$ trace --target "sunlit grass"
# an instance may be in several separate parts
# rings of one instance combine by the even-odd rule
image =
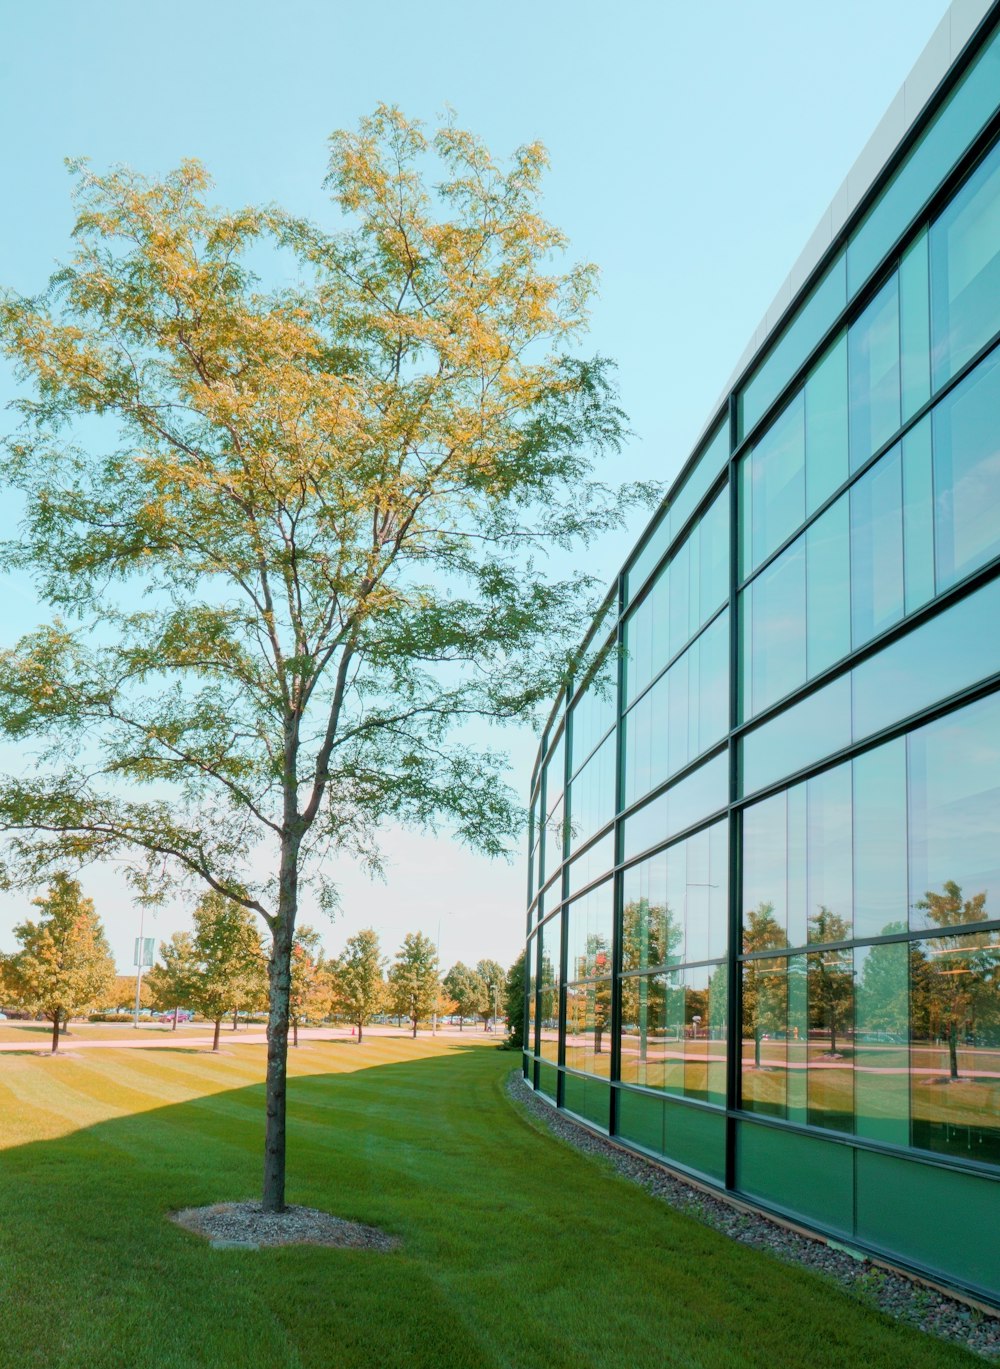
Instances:
[[[672,1366],[767,1369],[777,1366],[943,1366],[975,1363],[963,1352],[886,1321],[817,1277],[777,1263],[661,1205],[533,1125],[508,1102],[502,1086],[515,1058],[465,1034],[464,1038],[373,1037],[365,1044],[310,1041],[291,1054],[289,1199],[377,1225],[401,1238],[403,1248],[392,1254],[299,1247],[253,1252],[216,1250],[165,1220],[170,1209],[254,1196],[261,1166],[263,1048],[233,1041],[221,1057],[194,1050],[91,1050],[61,1057],[0,1054],[0,1369],[127,1369],[146,1362],[160,1369],[614,1369]]]

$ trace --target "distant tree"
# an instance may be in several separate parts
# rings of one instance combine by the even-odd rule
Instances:
[[[830,1034],[830,1055],[838,1055],[838,1033],[852,1025],[854,986],[851,952],[840,949],[829,949],[810,953],[808,957],[807,979],[810,1028],[824,1029]],[[850,923],[826,907],[822,906],[809,920],[809,943],[841,942],[850,939]]]
[[[960,1038],[971,1032],[977,1017],[996,1020],[1000,971],[1000,956],[994,944],[995,938],[976,931],[955,934],[949,929],[985,921],[987,917],[985,891],[965,899],[960,885],[950,879],[943,884],[941,893],[928,891],[916,905],[945,935],[928,938],[922,966],[911,966],[911,991],[916,1015],[925,1018],[930,1033],[943,1037],[949,1048],[949,1082],[959,1081],[958,1046]]]
[[[459,960],[445,975],[443,982],[447,991],[456,1004],[456,1010],[460,1017],[460,1031],[464,1026],[464,1019],[469,1016],[475,1017],[479,1012],[484,998],[485,988],[479,975]]]
[[[120,1006],[134,1004],[136,983],[136,974],[117,974],[107,1002],[100,1005],[100,1007],[109,1009]],[[161,1006],[155,1000],[148,979],[148,975],[144,975],[140,982],[140,1008],[152,1008]]]
[[[412,1036],[416,1038],[418,1021],[432,1013],[437,997],[439,980],[437,955],[434,943],[422,933],[409,933],[404,937],[404,941],[389,972],[389,990],[394,1010],[401,1016],[407,1016],[412,1024]]]
[[[177,1010],[179,1006],[193,1007],[196,994],[195,980],[199,970],[196,951],[190,932],[174,932],[168,942],[161,942],[159,950],[160,961],[150,969],[143,983],[151,995],[155,1006],[162,1010],[174,1010],[173,1029],[177,1026]]]
[[[208,893],[199,900],[194,913],[192,977],[187,989],[190,1005],[214,1023],[213,1051],[218,1051],[222,1019],[246,1005],[259,1000],[267,971],[266,960],[254,917],[247,909],[222,894]]]
[[[293,1033],[293,1046],[298,1047],[298,1032],[300,1021],[311,1012],[322,1012],[322,1005],[328,996],[324,961],[320,935],[313,927],[304,925],[296,930],[293,945],[291,964],[291,979],[289,1003],[289,1017]]]
[[[115,964],[92,900],[83,896],[79,881],[57,872],[46,894],[32,901],[42,914],[38,922],[26,921],[13,927],[21,949],[5,960],[5,980],[16,1001],[30,1011],[42,1013],[53,1024],[52,1053],[58,1050],[60,1023],[101,1003],[114,986]]]
[[[482,984],[483,994],[480,1003],[479,1012],[484,1022],[484,1030],[488,1029],[490,1021],[499,1002],[504,993],[506,978],[506,973],[497,961],[490,959],[482,959],[477,963],[475,972]]]
[[[334,1010],[341,1013],[357,1027],[357,1043],[362,1043],[363,1029],[384,1005],[386,997],[384,974],[386,959],[382,956],[378,937],[373,929],[364,929],[348,939],[344,953],[328,967],[328,981]]]
[[[765,1034],[785,1030],[787,1023],[787,962],[784,956],[759,960],[744,961],[742,991],[743,1017],[743,1034],[754,1039],[754,1068],[761,1068],[761,1043]],[[773,915],[773,903],[764,902],[745,914],[743,926],[743,950],[745,955],[786,945],[786,935]]]
[[[525,1021],[525,979],[526,957],[523,949],[507,972],[504,993],[505,1013],[508,1025],[507,1045],[513,1049],[522,1049],[524,1045]]]

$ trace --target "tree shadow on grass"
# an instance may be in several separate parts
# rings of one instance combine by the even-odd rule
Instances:
[[[131,1070],[120,1089],[108,1074],[109,1108],[123,1114],[59,1137],[0,1151],[0,1369],[128,1369],[147,1362],[157,1369],[595,1369],[668,1364],[743,1369],[801,1364],[936,1367],[975,1361],[900,1328],[889,1328],[818,1280],[794,1273],[668,1210],[529,1126],[501,1094],[514,1055],[457,1045],[442,1055],[362,1066],[354,1071],[293,1076],[289,1085],[288,1200],[378,1227],[402,1241],[395,1253],[302,1246],[249,1251],[216,1249],[166,1220],[169,1211],[255,1197],[260,1188],[264,1087],[256,1082],[151,1109]],[[159,1087],[205,1086],[208,1054],[199,1061],[164,1062]],[[149,1090],[158,1080],[152,1052]]]

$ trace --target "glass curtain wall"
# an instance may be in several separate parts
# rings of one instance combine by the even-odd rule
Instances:
[[[1000,621],[1000,142],[988,130],[1000,128],[1000,35],[989,38],[763,356],[735,391],[614,586],[565,698],[554,708],[534,778],[529,839],[528,1077],[572,1112],[715,1182],[950,1276],[1000,1299],[1000,1282],[971,1254],[914,1253],[854,1183],[889,1159],[1000,1180]],[[826,1208],[809,1208],[830,1182]]]

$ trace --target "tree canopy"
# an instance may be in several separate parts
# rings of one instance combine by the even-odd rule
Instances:
[[[371,929],[364,929],[348,939],[343,954],[332,963],[328,971],[334,1009],[347,1017],[356,1027],[358,1045],[362,1042],[364,1028],[384,1004],[386,993],[384,970],[386,960],[381,952],[378,935]]]
[[[32,901],[41,914],[38,921],[27,920],[15,926],[14,933],[21,949],[5,960],[5,984],[16,1000],[31,1011],[40,1012],[53,1023],[52,1052],[58,1049],[60,1023],[77,1014],[99,1005],[104,997],[115,989],[115,964],[92,900],[83,896],[79,882],[62,872],[56,874],[47,892]]]
[[[407,933],[390,969],[388,977],[388,992],[394,1011],[411,1019],[412,1033],[416,1038],[419,1019],[429,1016],[435,1008],[439,990],[439,968],[435,944],[422,933]]]
[[[74,860],[122,860],[145,897],[187,878],[261,915],[273,934],[264,1206],[284,1207],[285,1088],[291,956],[300,891],[311,878],[321,902],[335,898],[321,858],[333,849],[377,865],[381,823],[448,824],[461,839],[490,854],[504,850],[521,822],[520,805],[497,777],[505,758],[454,729],[474,715],[499,723],[529,711],[561,684],[598,589],[586,573],[553,574],[551,552],[594,538],[649,489],[612,493],[592,477],[594,457],[617,451],[624,433],[608,362],[578,352],[597,273],[589,264],[557,269],[566,238],[538,212],[545,150],[531,143],[502,166],[475,137],[449,122],[433,136],[384,105],[355,131],[334,134],[328,184],[342,220],[331,232],[276,208],[216,209],[205,168],[191,160],[158,182],[123,168],[101,175],[78,162],[73,256],[37,299],[6,295],[0,308],[0,340],[23,382],[20,428],[8,439],[0,476],[23,496],[26,517],[6,563],[30,572],[53,616],[0,657],[0,734],[37,750],[36,764],[0,784],[0,828],[10,835],[5,878],[33,883]],[[254,276],[272,246],[289,285],[271,289]]]

